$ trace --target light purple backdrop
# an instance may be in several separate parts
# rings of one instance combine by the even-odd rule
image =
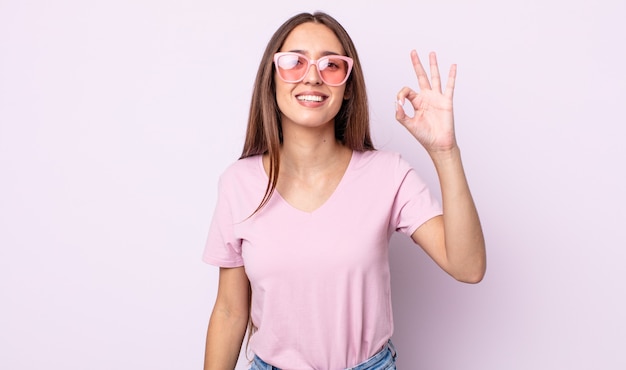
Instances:
[[[366,72],[376,146],[401,152],[435,188],[437,179],[426,154],[393,118],[394,95],[404,85],[416,86],[408,51],[438,51],[442,68],[458,62],[459,70],[455,100],[458,140],[487,238],[489,267],[485,280],[477,286],[459,284],[435,267],[422,251],[400,236],[394,237],[391,255],[399,368],[441,370],[626,369],[625,240],[624,102],[626,97],[625,1],[342,1],[252,3],[179,0],[40,1],[0,0],[0,369],[200,369],[206,325],[216,292],[217,270],[199,261],[215,200],[217,175],[240,153],[252,84],[260,55],[274,28],[298,11],[325,10],[341,21],[355,39]]]

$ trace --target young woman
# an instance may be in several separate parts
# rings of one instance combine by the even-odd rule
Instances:
[[[435,54],[430,54],[430,81],[414,50],[410,55],[418,79],[419,93],[405,87],[397,94],[396,117],[429,153],[439,175],[442,197],[441,206],[415,172],[398,154],[374,150],[370,137],[367,98],[360,62],[350,37],[336,20],[324,13],[302,14],[292,17],[275,32],[265,51],[256,78],[243,155],[220,176],[218,199],[203,257],[204,261],[220,267],[218,292],[207,333],[205,369],[234,369],[248,325],[250,329],[249,348],[255,354],[251,369],[395,369],[395,352],[389,340],[393,332],[388,255],[389,238],[397,230],[411,237],[439,266],[459,281],[477,283],[485,273],[485,245],[479,220],[466,180],[454,132],[452,101],[457,66],[452,66],[443,91]],[[408,100],[416,111],[413,117],[407,116],[402,106]]]

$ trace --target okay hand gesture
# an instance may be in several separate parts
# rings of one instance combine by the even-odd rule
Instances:
[[[453,96],[456,74],[456,67],[454,63],[450,68],[444,92],[442,91],[440,75],[435,52],[430,52],[429,57],[431,80],[427,75],[415,49],[411,53],[412,63],[417,77],[419,88],[419,93],[408,87],[402,88],[397,95],[396,110],[396,119],[411,132],[411,133],[431,155],[453,149],[456,145],[454,129],[453,102]],[[414,110],[413,118],[407,115],[403,107],[405,100],[409,101]]]

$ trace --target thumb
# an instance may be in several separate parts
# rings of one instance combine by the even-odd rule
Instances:
[[[395,104],[395,116],[396,120],[400,122],[402,125],[406,126],[406,124],[408,120],[408,118],[405,112],[401,101],[396,99]]]

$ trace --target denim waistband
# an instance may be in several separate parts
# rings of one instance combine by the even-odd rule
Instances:
[[[365,361],[353,367],[349,368],[345,370],[384,370],[395,369],[395,365],[391,367],[395,362],[397,355],[395,348],[390,340],[388,340],[380,351]]]
[[[345,370],[379,370],[386,369],[384,370],[395,369],[395,361],[397,354],[392,342],[389,340],[378,353],[377,353],[363,362],[353,367],[349,368]],[[255,355],[250,370],[281,370],[281,369],[267,363],[257,356]]]

